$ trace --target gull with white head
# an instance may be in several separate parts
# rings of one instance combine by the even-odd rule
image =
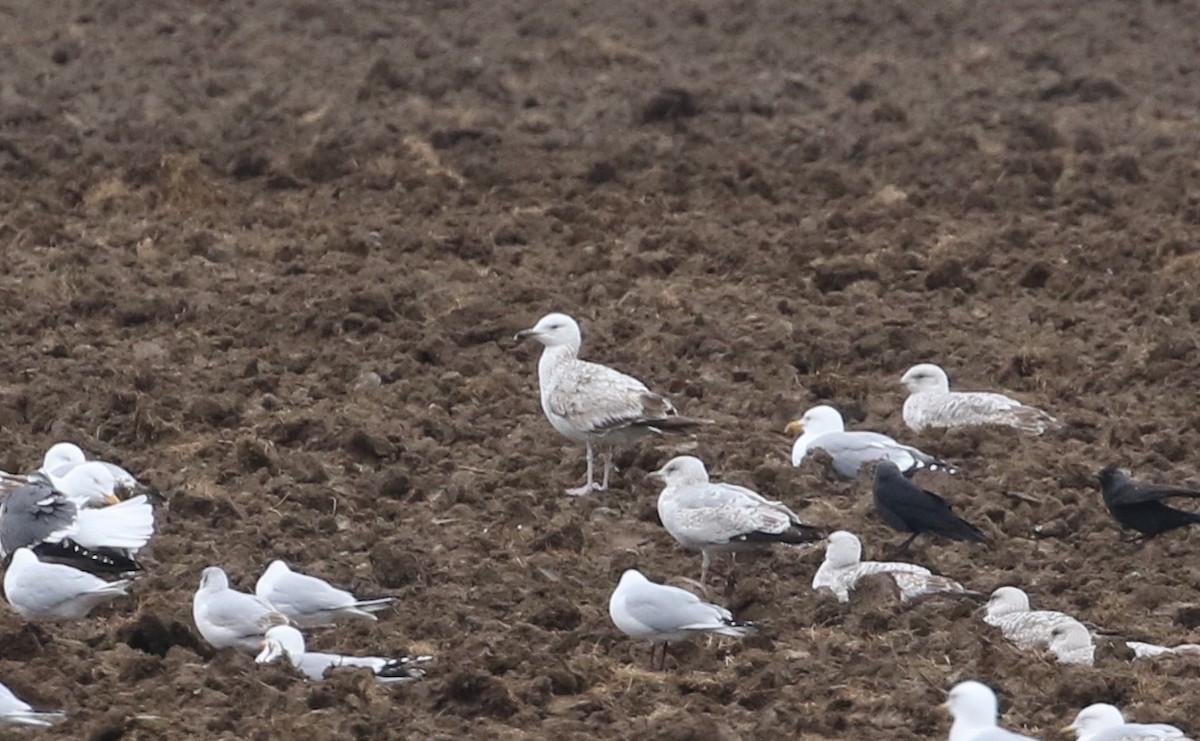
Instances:
[[[1182,730],[1174,726],[1162,724],[1127,723],[1122,713],[1117,707],[1109,704],[1098,703],[1089,706],[1078,713],[1072,723],[1061,730],[1065,733],[1074,733],[1078,741],[1190,741]]]
[[[131,582],[127,579],[109,582],[97,576],[64,564],[44,563],[29,548],[19,548],[14,553],[10,564],[4,574],[3,585],[6,598],[16,612],[28,621],[68,621],[84,619],[95,606],[126,594],[126,589]]]
[[[351,593],[334,587],[324,580],[293,571],[283,560],[277,559],[270,564],[256,583],[255,593],[258,598],[285,615],[297,626],[304,628],[330,625],[339,620],[347,619],[378,620],[372,613],[384,609],[394,600],[390,597],[364,600],[359,600]]]
[[[1058,421],[1042,410],[1028,406],[1003,394],[988,392],[959,392],[950,390],[948,376],[942,368],[933,364],[926,363],[913,366],[899,380],[910,392],[903,406],[903,419],[912,430],[920,432],[928,428],[948,428],[987,425],[998,425],[1012,427],[1030,434],[1039,435],[1058,425]]]
[[[388,658],[368,656],[362,657],[307,651],[303,634],[293,626],[280,625],[267,630],[261,644],[263,649],[256,657],[256,663],[271,663],[285,657],[289,662],[309,679],[320,682],[329,670],[341,667],[365,668],[371,671],[377,683],[383,685],[412,682],[424,676],[425,672],[415,666],[432,660],[431,656]]]
[[[951,690],[944,705],[950,713],[953,719],[948,741],[1037,741],[1037,739],[1000,728],[998,724],[998,703],[994,690],[977,681],[966,681],[958,684]]]
[[[538,365],[540,395],[543,412],[555,430],[568,439],[586,445],[587,481],[582,487],[567,490],[569,494],[580,495],[607,489],[613,465],[613,450],[646,435],[693,427],[705,421],[680,416],[668,398],[651,391],[638,379],[603,365],[578,359],[582,334],[577,322],[566,314],[552,313],[543,317],[531,328],[517,333],[516,339],[533,338],[544,346]],[[594,456],[600,450],[604,460],[603,479],[598,485],[594,480]]]
[[[955,473],[957,469],[949,464],[914,447],[903,445],[887,435],[870,431],[846,431],[843,417],[837,409],[827,405],[818,405],[807,410],[802,417],[789,423],[785,431],[789,434],[801,433],[794,443],[792,450],[792,466],[800,466],[807,455],[815,450],[823,450],[830,456],[835,473],[845,478],[854,478],[863,465],[886,459],[896,464],[906,476],[920,469],[939,470]]]
[[[1005,586],[995,590],[983,609],[983,621],[992,626],[999,628],[1006,639],[1010,640],[1023,650],[1048,647],[1054,630],[1057,626],[1079,622],[1074,618],[1062,612],[1041,610],[1031,610],[1028,595],[1018,588]]]
[[[1095,648],[1091,634],[1086,626],[1075,620],[1058,624],[1051,630],[1048,648],[1054,655],[1058,663],[1092,666],[1094,662],[1094,654]]]
[[[937,594],[976,595],[961,584],[948,578],[934,574],[927,568],[910,563],[862,561],[862,546],[858,537],[846,531],[835,531],[828,536],[824,561],[818,569],[812,581],[814,591],[824,588],[831,590],[840,603],[849,603],[850,592],[854,590],[860,580],[875,574],[887,574],[894,582],[900,591],[901,603],[907,605]]]
[[[275,625],[287,625],[287,617],[256,596],[231,589],[225,571],[218,567],[208,567],[203,570],[200,585],[193,598],[193,620],[202,637],[216,649],[231,647],[253,653],[259,651],[266,632]]]

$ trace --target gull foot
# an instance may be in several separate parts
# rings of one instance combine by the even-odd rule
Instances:
[[[590,482],[580,487],[566,489],[565,493],[572,496],[581,496],[586,495],[592,492],[601,490],[601,486],[593,482]]]

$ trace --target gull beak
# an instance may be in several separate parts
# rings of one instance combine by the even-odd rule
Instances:
[[[647,478],[654,479],[658,481],[664,481],[664,475],[661,469],[647,473]]]
[[[531,337],[536,336],[537,332],[532,328],[519,331],[519,332],[514,335],[514,341],[521,341],[527,338]]]
[[[792,435],[795,435],[804,431],[804,423],[802,419],[800,420],[794,420],[788,423],[785,429],[785,433]]]
[[[1069,738],[1075,735],[1075,728],[1073,724],[1071,725],[1064,726],[1058,729],[1058,733],[1063,736]]]
[[[114,494],[110,493],[103,496],[103,501],[108,505],[113,505],[118,504],[121,500]]]
[[[947,713],[951,712],[950,711],[949,704],[949,699],[939,704],[938,708]]]

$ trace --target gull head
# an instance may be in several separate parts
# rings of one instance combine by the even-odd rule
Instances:
[[[115,504],[121,501],[115,494],[117,482],[108,467],[102,462],[92,461],[77,465],[61,477],[50,476],[54,488],[74,500],[90,504]]]
[[[951,690],[944,705],[954,719],[956,725],[961,724],[966,727],[981,728],[995,727],[998,713],[998,702],[995,694],[988,686],[976,681],[966,681],[955,685]]]
[[[949,383],[947,374],[942,368],[934,364],[925,363],[916,365],[907,370],[901,378],[900,383],[906,387],[910,393],[935,392],[945,393],[949,391]]]
[[[86,461],[86,456],[80,447],[72,443],[66,442],[59,442],[50,447],[44,455],[42,466],[42,471],[53,472],[59,469],[81,464]]]
[[[290,659],[294,657],[301,656],[305,653],[305,641],[301,632],[292,626],[280,625],[272,628],[265,633],[261,651],[255,658],[256,663],[271,663],[285,656]]]
[[[1079,712],[1071,724],[1061,729],[1064,734],[1074,733],[1077,739],[1082,739],[1111,727],[1119,726],[1125,723],[1123,715],[1119,709],[1110,704],[1099,703],[1088,706]]]
[[[788,434],[794,435],[806,432],[812,433],[817,435],[844,431],[844,421],[842,415],[833,407],[826,405],[818,405],[807,410],[802,417],[789,423],[785,429]]]
[[[704,463],[698,458],[691,456],[678,456],[670,460],[659,469],[649,474],[650,477],[656,478],[668,486],[683,486],[708,483],[709,477]]]
[[[569,346],[578,347],[581,342],[581,333],[578,323],[570,316],[560,313],[551,313],[544,316],[531,328],[518,332],[515,336],[516,341],[528,338],[534,339],[546,347]]]
[[[1084,648],[1092,644],[1091,635],[1086,626],[1076,621],[1058,625],[1053,628],[1050,635],[1049,649],[1057,655],[1061,652],[1073,651]]]
[[[228,588],[228,578],[224,570],[219,567],[211,566],[203,569],[200,584],[200,589],[207,589],[222,590]]]
[[[1011,613],[1029,611],[1030,605],[1028,595],[1019,588],[1005,586],[994,590],[984,608],[985,614],[990,617],[996,617]]]
[[[825,562],[835,567],[843,568],[855,565],[861,561],[862,546],[858,537],[848,531],[835,531],[828,536],[825,557]]]

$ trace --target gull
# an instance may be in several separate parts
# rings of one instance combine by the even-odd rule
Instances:
[[[1057,625],[1051,630],[1048,648],[1055,656],[1058,663],[1067,664],[1076,664],[1092,666],[1094,662],[1094,646],[1091,634],[1085,625],[1073,619]]]
[[[651,645],[651,668],[654,669],[654,655],[659,642],[663,647],[660,668],[665,668],[667,644],[695,633],[704,632],[740,638],[757,626],[753,623],[734,621],[729,610],[702,600],[694,594],[683,589],[650,581],[634,568],[625,571],[610,598],[609,613],[614,625],[628,637],[649,641]]]
[[[116,496],[117,483],[110,469],[102,462],[92,461],[73,467],[62,475],[44,474],[51,486],[57,491],[65,495],[73,501],[80,510],[86,507],[96,508],[120,503],[120,498]]]
[[[950,390],[948,377],[945,371],[937,365],[927,363],[913,366],[899,380],[910,392],[903,406],[903,419],[910,428],[917,432],[930,428],[947,428],[986,425],[1009,426],[1030,434],[1040,435],[1058,424],[1056,420],[1044,411],[1025,405],[1003,394],[988,392],[954,392]]]
[[[1144,542],[1165,532],[1200,522],[1200,514],[1174,508],[1164,504],[1163,500],[1179,497],[1190,498],[1200,498],[1200,490],[1154,484],[1130,479],[1128,473],[1110,464],[1098,473],[1103,500],[1111,515],[1122,527],[1138,531],[1141,535],[1140,541]]]
[[[331,625],[337,620],[349,618],[376,621],[376,616],[370,613],[386,608],[393,598],[358,600],[351,593],[334,587],[324,580],[292,571],[284,561],[277,559],[270,564],[256,583],[255,593],[258,598],[285,615],[296,625],[303,628]]]
[[[1014,587],[1000,587],[993,592],[989,600],[982,609],[984,613],[983,620],[987,624],[1000,629],[1005,638],[1015,643],[1021,649],[1030,649],[1049,645],[1055,628],[1061,625],[1079,622],[1074,618],[1062,612],[1041,610],[1037,611],[1031,610],[1028,595],[1023,591]]]
[[[1151,659],[1165,655],[1200,656],[1200,644],[1189,643],[1181,644],[1171,647],[1135,641],[1125,641],[1125,645],[1134,652],[1134,659]]]
[[[357,657],[306,651],[304,635],[294,627],[281,625],[267,631],[262,642],[262,650],[256,657],[256,663],[271,663],[283,657],[310,679],[318,681],[323,680],[328,669],[342,667],[355,667],[371,669],[377,683],[385,685],[412,682],[424,676],[425,672],[413,665],[432,661],[432,656],[405,657],[401,658]]]
[[[260,649],[265,634],[272,626],[288,624],[286,616],[255,596],[231,589],[225,571],[218,567],[208,567],[203,570],[199,588],[193,596],[193,619],[202,637],[215,648],[233,647],[252,653]]]
[[[1151,724],[1127,723],[1121,711],[1113,705],[1100,703],[1088,706],[1079,712],[1072,723],[1061,730],[1065,734],[1074,731],[1077,741],[1165,741],[1173,739],[1177,741],[1190,741],[1185,733],[1177,727],[1164,724]]]
[[[976,681],[967,681],[958,684],[950,690],[945,706],[954,719],[949,734],[949,741],[1038,741],[1032,737],[1021,735],[998,727],[998,702],[995,694],[988,686]]]
[[[143,485],[127,470],[115,464],[103,461],[89,461],[81,448],[73,443],[60,442],[51,446],[44,455],[42,465],[39,471],[51,477],[60,477],[65,475],[75,468],[89,462],[97,463],[109,470],[117,486],[132,490],[139,490],[149,488]]]
[[[22,725],[44,727],[52,726],[65,718],[66,714],[60,711],[42,711],[34,710],[31,705],[19,699],[7,686],[0,684],[0,723],[12,725]]]
[[[685,548],[702,551],[701,584],[705,583],[712,555],[728,551],[734,557],[738,551],[757,550],[769,547],[773,543],[801,544],[818,540],[822,535],[815,528],[802,524],[798,516],[781,502],[766,499],[750,489],[730,484],[710,482],[704,463],[693,456],[680,456],[672,459],[650,476],[660,479],[665,485],[657,501],[658,512],[665,529]]]
[[[911,604],[926,596],[942,593],[973,595],[978,593],[968,591],[958,582],[932,573],[929,569],[913,564],[898,562],[861,561],[862,546],[858,537],[846,531],[835,531],[828,536],[825,558],[812,580],[812,589],[829,588],[840,603],[849,603],[850,593],[861,579],[874,574],[887,574],[899,588],[901,604]]]
[[[4,575],[3,583],[5,595],[13,609],[28,621],[66,621],[83,619],[97,605],[125,594],[130,580],[108,582],[94,575],[63,564],[43,563],[29,548],[19,548],[13,554],[11,562]]]
[[[785,431],[789,434],[803,433],[795,440],[792,450],[792,465],[799,467],[809,452],[822,449],[830,456],[835,473],[845,478],[854,478],[863,465],[884,459],[893,461],[907,477],[918,469],[940,470],[956,474],[957,468],[914,447],[904,445],[884,434],[868,431],[846,431],[842,415],[832,406],[820,405],[808,409],[801,418],[789,423]]]
[[[875,509],[886,525],[902,533],[909,533],[910,537],[897,548],[897,552],[905,550],[920,534],[927,533],[958,541],[981,542],[985,539],[977,528],[953,513],[951,506],[940,496],[918,486],[905,478],[896,464],[888,460],[882,460],[876,466],[873,493]]]
[[[143,568],[129,556],[146,544],[154,530],[153,510],[143,494],[110,506],[99,508],[81,508],[70,498],[42,481],[34,481],[15,488],[0,504],[0,555],[6,555],[22,547],[32,547],[40,556],[68,561],[95,571],[134,571]]]
[[[583,486],[566,490],[569,495],[580,495],[607,489],[613,464],[613,450],[648,434],[693,427],[706,421],[679,416],[674,406],[666,397],[652,392],[639,380],[606,366],[578,359],[581,337],[579,325],[573,318],[561,313],[551,313],[541,318],[534,327],[517,333],[516,339],[533,338],[544,346],[538,365],[540,396],[543,412],[555,430],[568,439],[586,445],[587,481]],[[603,453],[604,465],[602,482],[598,485],[594,479],[594,456],[596,449]]]

